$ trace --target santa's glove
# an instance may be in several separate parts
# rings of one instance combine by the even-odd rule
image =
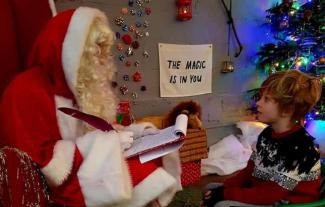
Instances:
[[[203,196],[203,200],[201,206],[202,207],[214,207],[217,202],[224,200],[224,196],[223,195],[224,191],[224,187],[223,184],[219,183],[211,183],[207,185],[205,192]]]
[[[120,139],[121,146],[123,151],[131,147],[133,142],[134,133],[130,131],[122,131],[117,133],[119,134],[118,135]]]
[[[151,123],[147,122],[141,122],[143,123],[133,124],[132,124],[124,128],[124,131],[130,131],[134,133],[134,139],[136,139],[143,136],[156,134],[160,131]]]

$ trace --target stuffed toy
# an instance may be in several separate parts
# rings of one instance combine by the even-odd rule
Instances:
[[[163,122],[164,128],[175,124],[176,118],[179,114],[186,114],[188,117],[188,128],[193,129],[200,129],[202,128],[201,115],[201,107],[199,103],[194,101],[183,101],[185,102],[181,102],[174,107],[164,118]]]

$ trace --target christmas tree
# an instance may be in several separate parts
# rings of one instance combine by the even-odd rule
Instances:
[[[269,74],[274,72],[295,69],[299,70],[321,79],[323,86],[323,92],[320,100],[312,112],[306,116],[306,121],[313,120],[325,120],[325,47],[324,43],[325,37],[325,0],[308,0],[304,5],[299,5],[298,2],[291,0],[284,0],[281,4],[278,3],[273,7],[267,10],[267,23],[271,28],[272,33],[276,42],[264,44],[259,50],[258,55],[257,68],[263,70]],[[248,92],[252,94],[253,99],[256,98],[256,90],[252,90]]]

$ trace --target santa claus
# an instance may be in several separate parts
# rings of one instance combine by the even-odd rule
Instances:
[[[105,132],[90,127],[81,121],[61,112],[58,108],[63,107],[74,108],[86,113],[100,117],[112,123],[115,117],[117,98],[111,87],[111,80],[116,71],[110,51],[114,37],[113,33],[108,26],[107,18],[101,11],[92,8],[80,7],[80,8],[63,12],[52,18],[37,39],[30,56],[27,70],[12,81],[4,94],[1,106],[1,114],[2,126],[5,132],[4,143],[9,146],[17,148],[27,153],[40,168],[50,188],[50,197],[55,203],[68,206],[124,206],[137,207],[144,206],[153,201],[164,207],[168,204],[176,191],[180,188],[179,181],[180,171],[179,158],[174,155],[167,156],[162,159],[140,164],[138,158],[125,160],[122,151],[132,143],[132,139],[142,135],[155,132],[155,128],[150,123],[134,124],[119,131],[114,130]]]

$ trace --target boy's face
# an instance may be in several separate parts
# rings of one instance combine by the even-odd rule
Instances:
[[[262,96],[258,102],[256,103],[257,107],[257,111],[258,111],[257,115],[257,119],[262,122],[271,124],[276,122],[281,118],[279,110],[278,103],[273,99],[271,95],[265,92],[262,95]]]

